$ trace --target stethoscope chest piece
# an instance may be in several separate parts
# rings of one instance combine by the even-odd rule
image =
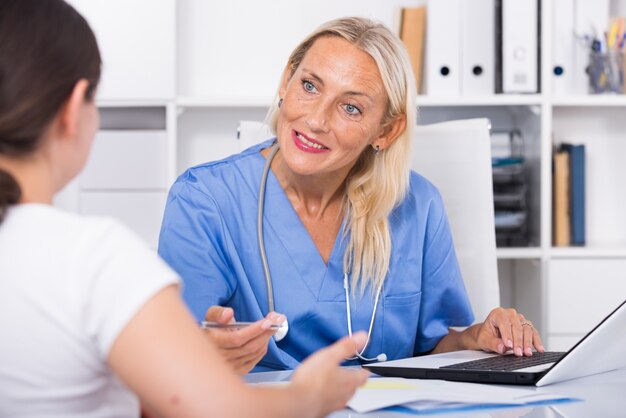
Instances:
[[[273,336],[274,340],[277,342],[279,342],[285,338],[288,333],[289,327],[288,321],[286,320],[285,320],[278,330],[277,330]]]

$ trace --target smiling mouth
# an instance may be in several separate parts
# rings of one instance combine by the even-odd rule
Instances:
[[[320,150],[324,150],[328,148],[316,142],[313,142],[305,137],[305,136],[296,131],[295,133],[297,139],[307,146],[313,148]]]

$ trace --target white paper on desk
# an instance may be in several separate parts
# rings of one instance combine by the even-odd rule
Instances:
[[[521,389],[470,383],[449,382],[438,380],[429,380],[394,378],[370,378],[366,384],[360,388],[348,403],[349,407],[360,414],[391,406],[412,404],[419,401],[430,402],[431,406],[442,403],[463,404],[499,404],[522,405],[530,402],[561,399],[565,397],[559,395],[538,393],[533,389]]]

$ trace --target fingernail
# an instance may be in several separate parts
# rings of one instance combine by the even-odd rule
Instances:
[[[542,345],[538,347],[538,351],[543,352],[545,351],[545,349],[543,345]]]
[[[286,318],[283,314],[279,315],[278,316],[275,320],[275,322],[279,324],[283,324],[286,320]]]
[[[522,351],[521,347],[516,347],[515,350],[515,354],[518,356],[522,356]]]
[[[223,309],[220,316],[221,316],[222,319],[225,319],[227,316],[227,309]]]
[[[261,327],[263,330],[267,330],[271,328],[272,323],[271,321],[266,319],[262,322]]]
[[[508,339],[506,344],[508,348],[513,348],[513,344],[512,340]]]
[[[505,349],[503,344],[501,343],[499,343],[497,349],[499,354],[500,352],[501,354],[505,352]]]
[[[532,349],[529,347],[528,346],[525,350],[526,355],[528,356],[532,356],[533,352],[532,354]]]
[[[269,314],[267,319],[272,320],[274,320],[277,316],[278,315],[274,312],[273,312],[269,313]]]

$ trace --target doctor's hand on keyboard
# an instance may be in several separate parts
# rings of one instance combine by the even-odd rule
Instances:
[[[247,326],[240,328],[221,329],[217,328],[205,329],[206,334],[218,348],[222,355],[233,368],[237,374],[244,375],[254,368],[267,352],[269,340],[277,330],[272,325],[281,324],[286,320],[285,316],[271,311],[265,319],[254,322]],[[235,318],[233,309],[228,307],[213,306],[207,311],[206,320],[220,324],[227,324],[233,322]]]
[[[499,307],[492,310],[483,323],[474,325],[467,330],[474,337],[476,346],[471,348],[503,354],[508,350],[512,350],[516,356],[532,356],[533,348],[537,351],[541,353],[545,351],[539,334],[531,322],[525,318],[525,316],[514,309],[507,309]]]

